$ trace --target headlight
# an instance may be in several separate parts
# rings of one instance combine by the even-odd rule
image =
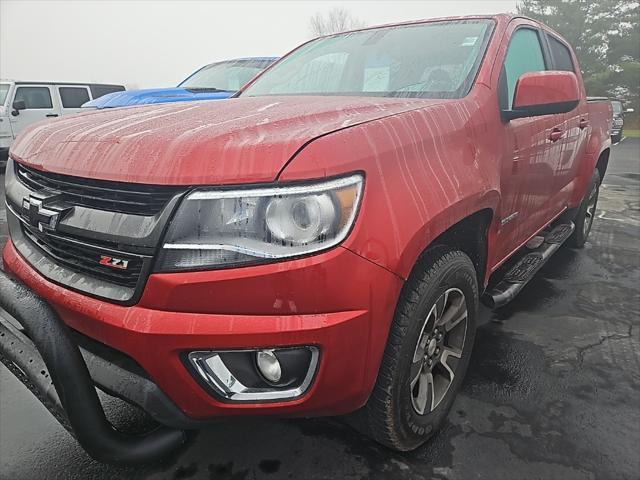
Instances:
[[[344,240],[353,224],[362,194],[363,178],[359,173],[328,181],[277,187],[234,189],[199,189],[189,194],[183,201],[170,225],[158,261],[157,270],[165,271],[170,270],[212,268],[272,261],[279,259],[303,255],[333,247]]]

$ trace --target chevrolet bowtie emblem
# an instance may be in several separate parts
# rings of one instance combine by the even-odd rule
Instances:
[[[40,231],[49,230],[55,230],[60,221],[74,208],[63,203],[61,199],[62,195],[61,193],[45,189],[31,194],[27,197],[23,198],[22,205],[22,217],[31,225],[38,228]]]

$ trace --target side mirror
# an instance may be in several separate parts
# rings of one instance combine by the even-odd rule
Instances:
[[[516,84],[512,109],[502,111],[503,118],[507,120],[518,118],[564,113],[568,112],[576,108],[580,100],[580,90],[577,78],[573,72],[559,71],[542,71],[526,73],[520,76]]]
[[[12,105],[13,111],[11,112],[13,116],[15,116],[19,115],[20,110],[22,110],[26,109],[26,104],[24,100],[16,100],[18,101],[14,101]]]

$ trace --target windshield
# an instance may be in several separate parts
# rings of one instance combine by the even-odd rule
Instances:
[[[613,110],[613,114],[616,115],[620,115],[622,112],[622,103],[619,101],[611,101],[611,103]]]
[[[209,65],[204,67],[189,77],[177,86],[188,89],[207,90],[237,91],[257,74],[273,62],[270,60],[238,60],[236,61],[222,62]]]
[[[10,84],[0,83],[0,106],[4,105],[10,86]]]
[[[467,94],[473,83],[494,23],[489,20],[466,20],[439,22],[380,28],[320,38],[297,49],[264,74],[243,92],[243,96],[288,95],[342,95],[433,98],[458,98]]]

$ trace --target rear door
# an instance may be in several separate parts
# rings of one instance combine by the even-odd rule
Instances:
[[[91,96],[89,87],[85,85],[57,85],[56,87],[59,95],[62,115],[66,115],[80,112],[83,104],[91,100]]]
[[[553,177],[561,147],[557,140],[557,132],[562,130],[563,115],[545,115],[533,117],[515,119],[503,122],[503,136],[506,143],[505,156],[502,163],[501,186],[500,225],[496,260],[499,262],[510,255],[549,221],[548,201],[553,192]],[[528,24],[517,24],[513,29],[505,57],[503,61],[498,88],[501,109],[511,109],[518,78],[525,73],[539,71],[550,70],[550,63],[544,47],[544,38],[538,28]]]
[[[562,148],[560,154],[556,157],[557,163],[554,178],[554,197],[550,200],[552,208],[557,212],[566,208],[577,180],[580,160],[585,156],[588,140],[591,129],[586,100],[586,93],[582,87],[582,96],[578,107],[563,115],[563,129],[564,135],[560,141]],[[568,45],[550,33],[545,33],[553,70],[569,71],[581,77],[577,64]]]
[[[44,84],[16,84],[14,97],[12,103],[16,101],[24,101],[26,106],[25,110],[20,110],[18,115],[10,115],[10,120],[15,137],[27,126],[35,122],[49,118],[60,116],[60,108],[57,96],[53,86]]]

